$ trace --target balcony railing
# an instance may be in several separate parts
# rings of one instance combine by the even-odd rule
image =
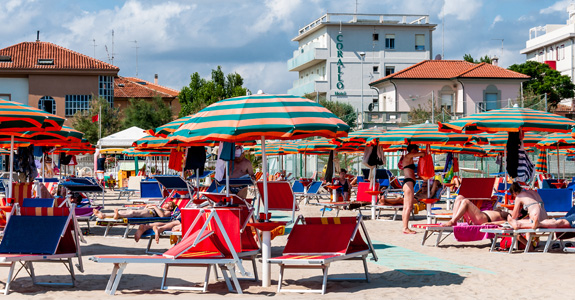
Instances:
[[[321,43],[312,43],[294,51],[292,59],[288,60],[288,70],[296,70],[307,64],[316,60],[326,60],[328,57],[328,52],[326,47]]]

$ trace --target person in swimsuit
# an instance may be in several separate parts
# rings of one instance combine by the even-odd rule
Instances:
[[[348,179],[347,178],[347,170],[342,168],[339,173],[339,177],[335,178],[334,179],[334,184],[337,185],[341,185],[341,187],[336,190],[337,192],[337,197],[336,202],[338,198],[339,200],[339,195],[342,195],[344,201],[349,201],[350,195],[351,185]]]
[[[488,210],[482,211],[473,203],[468,199],[461,195],[459,195],[455,200],[453,207],[453,216],[451,220],[446,223],[441,225],[447,227],[456,225],[458,221],[462,218],[468,223],[472,225],[493,224],[499,224],[504,223],[509,215],[509,213],[504,211],[498,210]]]
[[[409,217],[413,209],[413,205],[415,204],[414,192],[415,180],[415,171],[416,167],[414,161],[414,157],[420,157],[424,156],[424,153],[419,151],[419,147],[413,144],[407,145],[407,154],[404,155],[402,160],[404,177],[403,184],[403,206],[402,217],[403,233],[408,234],[412,234],[417,233],[409,228]]]
[[[171,216],[176,207],[175,203],[172,201],[167,201],[161,208],[156,205],[152,205],[150,204],[146,205],[144,209],[129,209],[119,210],[117,207],[114,211],[113,219],[128,218],[138,218],[161,217],[167,217]],[[94,209],[93,212],[96,217],[100,219],[104,219],[108,216],[96,209]]]
[[[550,219],[542,220],[539,224],[539,228],[575,228],[575,213],[567,216],[556,219]],[[513,228],[520,229],[527,229],[532,228],[532,223],[522,222],[518,222],[513,219],[508,221]]]
[[[516,230],[520,226],[523,228],[530,228],[534,229],[538,228],[540,223],[548,218],[548,216],[541,198],[537,191],[533,190],[525,190],[515,181],[510,187],[509,191],[515,198],[513,213],[509,216],[508,221]],[[517,220],[520,214],[521,209],[528,211],[529,220]]]

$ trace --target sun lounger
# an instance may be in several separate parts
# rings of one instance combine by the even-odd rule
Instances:
[[[17,263],[21,264],[22,268],[26,268],[34,283],[38,285],[59,286],[74,286],[75,279],[72,258],[78,258],[78,269],[83,273],[83,268],[78,236],[78,226],[74,217],[74,211],[66,207],[62,208],[35,208],[21,207],[19,215],[12,215],[4,231],[4,236],[0,244],[0,263],[6,263],[9,267],[9,272],[4,291],[5,295],[9,292],[10,284],[18,273],[13,274]],[[60,262],[65,264],[71,276],[71,283],[37,282],[32,262]]]
[[[157,180],[146,180],[144,181],[140,181],[140,197],[137,199],[128,199],[128,201],[134,204],[137,203],[149,204],[154,203],[160,203],[165,198],[163,194],[162,187]]]
[[[568,211],[570,211],[573,206],[573,193],[571,189],[557,189],[553,188],[551,189],[538,189],[537,191],[541,197],[544,204],[544,207],[549,217],[553,218],[565,216]]]
[[[493,235],[479,234],[481,235],[476,234],[478,230],[485,229],[496,228],[496,225],[469,225],[464,223],[460,223],[456,226],[442,226],[439,224],[415,224],[411,225],[412,228],[425,229],[422,239],[421,245],[424,246],[425,242],[434,235],[437,235],[437,239],[435,244],[436,248],[442,242],[449,236],[453,233],[457,241],[477,241],[485,239],[489,239],[493,238]]]
[[[282,256],[270,258],[269,263],[277,263],[280,267],[280,271],[278,283],[278,292],[315,292],[325,294],[328,277],[328,270],[331,263],[342,260],[355,259],[362,260],[365,274],[364,278],[356,278],[342,279],[328,278],[332,280],[356,280],[369,281],[366,257],[371,252],[374,259],[378,260],[373,248],[361,216],[356,217],[310,218],[299,217],[293,227],[287,241]],[[284,269],[307,269],[316,268],[323,270],[322,288],[318,290],[302,290],[282,289]]]
[[[290,184],[286,181],[267,181],[268,187],[268,211],[291,211],[291,220],[287,223],[293,223],[295,219],[295,211],[299,209],[293,192]],[[260,198],[259,196],[260,201],[257,210],[257,214],[263,210],[263,182],[259,181],[257,183],[257,188],[259,192]]]
[[[257,243],[253,239],[253,233],[251,237],[252,241],[245,241],[244,237],[240,231],[241,225],[241,208],[219,208],[217,209],[183,209],[182,214],[182,229],[185,233],[181,241],[161,256],[111,255],[94,256],[89,259],[99,263],[113,263],[114,267],[106,288],[106,293],[110,295],[114,294],[121,279],[122,274],[129,263],[163,264],[165,269],[161,284],[161,289],[200,290],[206,293],[208,285],[211,267],[220,267],[229,290],[241,294],[242,292],[236,273],[236,268],[241,274],[248,275],[241,263],[241,257],[253,258],[259,249],[250,247],[257,247]],[[203,287],[177,286],[171,286],[167,285],[168,272],[170,267],[204,267],[206,270]],[[243,230],[247,234],[251,234],[251,230]]]

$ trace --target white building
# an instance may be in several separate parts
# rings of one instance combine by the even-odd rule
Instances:
[[[429,15],[341,14],[328,13],[301,29],[293,40],[300,44],[288,63],[289,71],[299,71],[299,77],[287,93],[297,95],[310,94],[324,96],[329,100],[349,103],[358,111],[377,110],[378,102],[377,91],[370,89],[369,82],[401,70],[421,61],[431,59],[432,55],[432,33],[437,25],[429,23]]]
[[[567,9],[569,17],[566,23],[557,25],[551,24],[543,26],[534,27],[529,30],[529,39],[526,43],[526,48],[519,52],[526,55],[526,60],[537,61],[543,63],[547,63],[553,68],[565,75],[570,76],[574,81],[575,77],[575,61],[574,57],[575,37],[575,4],[570,4]]]

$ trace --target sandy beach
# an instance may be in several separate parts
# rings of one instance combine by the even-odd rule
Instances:
[[[452,237],[448,237],[440,247],[434,247],[432,241],[421,247],[422,231],[414,235],[402,235],[400,221],[390,221],[388,215],[379,220],[365,220],[367,227],[380,261],[369,261],[370,282],[328,282],[327,295],[292,293],[276,293],[279,268],[272,264],[272,287],[261,288],[261,282],[241,281],[244,296],[228,292],[224,282],[217,282],[212,275],[207,294],[194,291],[159,290],[163,269],[163,265],[131,264],[126,268],[116,294],[115,299],[180,299],[192,297],[202,297],[206,299],[220,299],[227,297],[250,299],[268,297],[296,299],[314,299],[319,297],[333,299],[349,299],[353,297],[364,299],[432,299],[436,298],[459,299],[485,299],[554,297],[560,299],[572,298],[572,293],[563,282],[570,279],[575,256],[553,249],[551,253],[513,254],[489,252],[490,240],[467,243],[458,242]],[[147,238],[137,243],[133,239],[133,231],[128,239],[119,238],[125,227],[117,227],[111,230],[111,237],[103,237],[104,228],[92,222],[90,234],[86,236],[87,244],[81,244],[85,273],[77,273],[77,285],[73,288],[63,288],[35,286],[25,271],[21,271],[11,285],[10,299],[101,299],[111,297],[105,294],[104,290],[112,269],[112,264],[95,263],[87,259],[94,254],[144,254]],[[285,288],[321,288],[321,270],[285,270]],[[171,268],[169,285],[179,285],[192,284],[203,280],[204,268]],[[34,265],[39,280],[60,282],[69,280],[63,265],[40,263]],[[331,264],[329,275],[361,276],[363,268],[360,261],[341,261]],[[125,203],[125,199],[117,200],[117,192],[106,193],[106,212]],[[317,216],[321,214],[319,206],[302,206],[298,213],[307,216]],[[287,236],[274,238],[272,256],[280,255]],[[152,249],[161,252],[169,248],[168,238],[162,238],[159,245],[153,244]],[[417,215],[416,223],[425,223],[424,211]],[[357,215],[356,211],[341,211],[340,216]],[[335,210],[325,214],[335,217]],[[5,272],[2,278],[6,278],[8,269],[4,268]],[[80,227],[85,228],[86,224],[81,222]],[[249,269],[248,263],[243,264]]]

